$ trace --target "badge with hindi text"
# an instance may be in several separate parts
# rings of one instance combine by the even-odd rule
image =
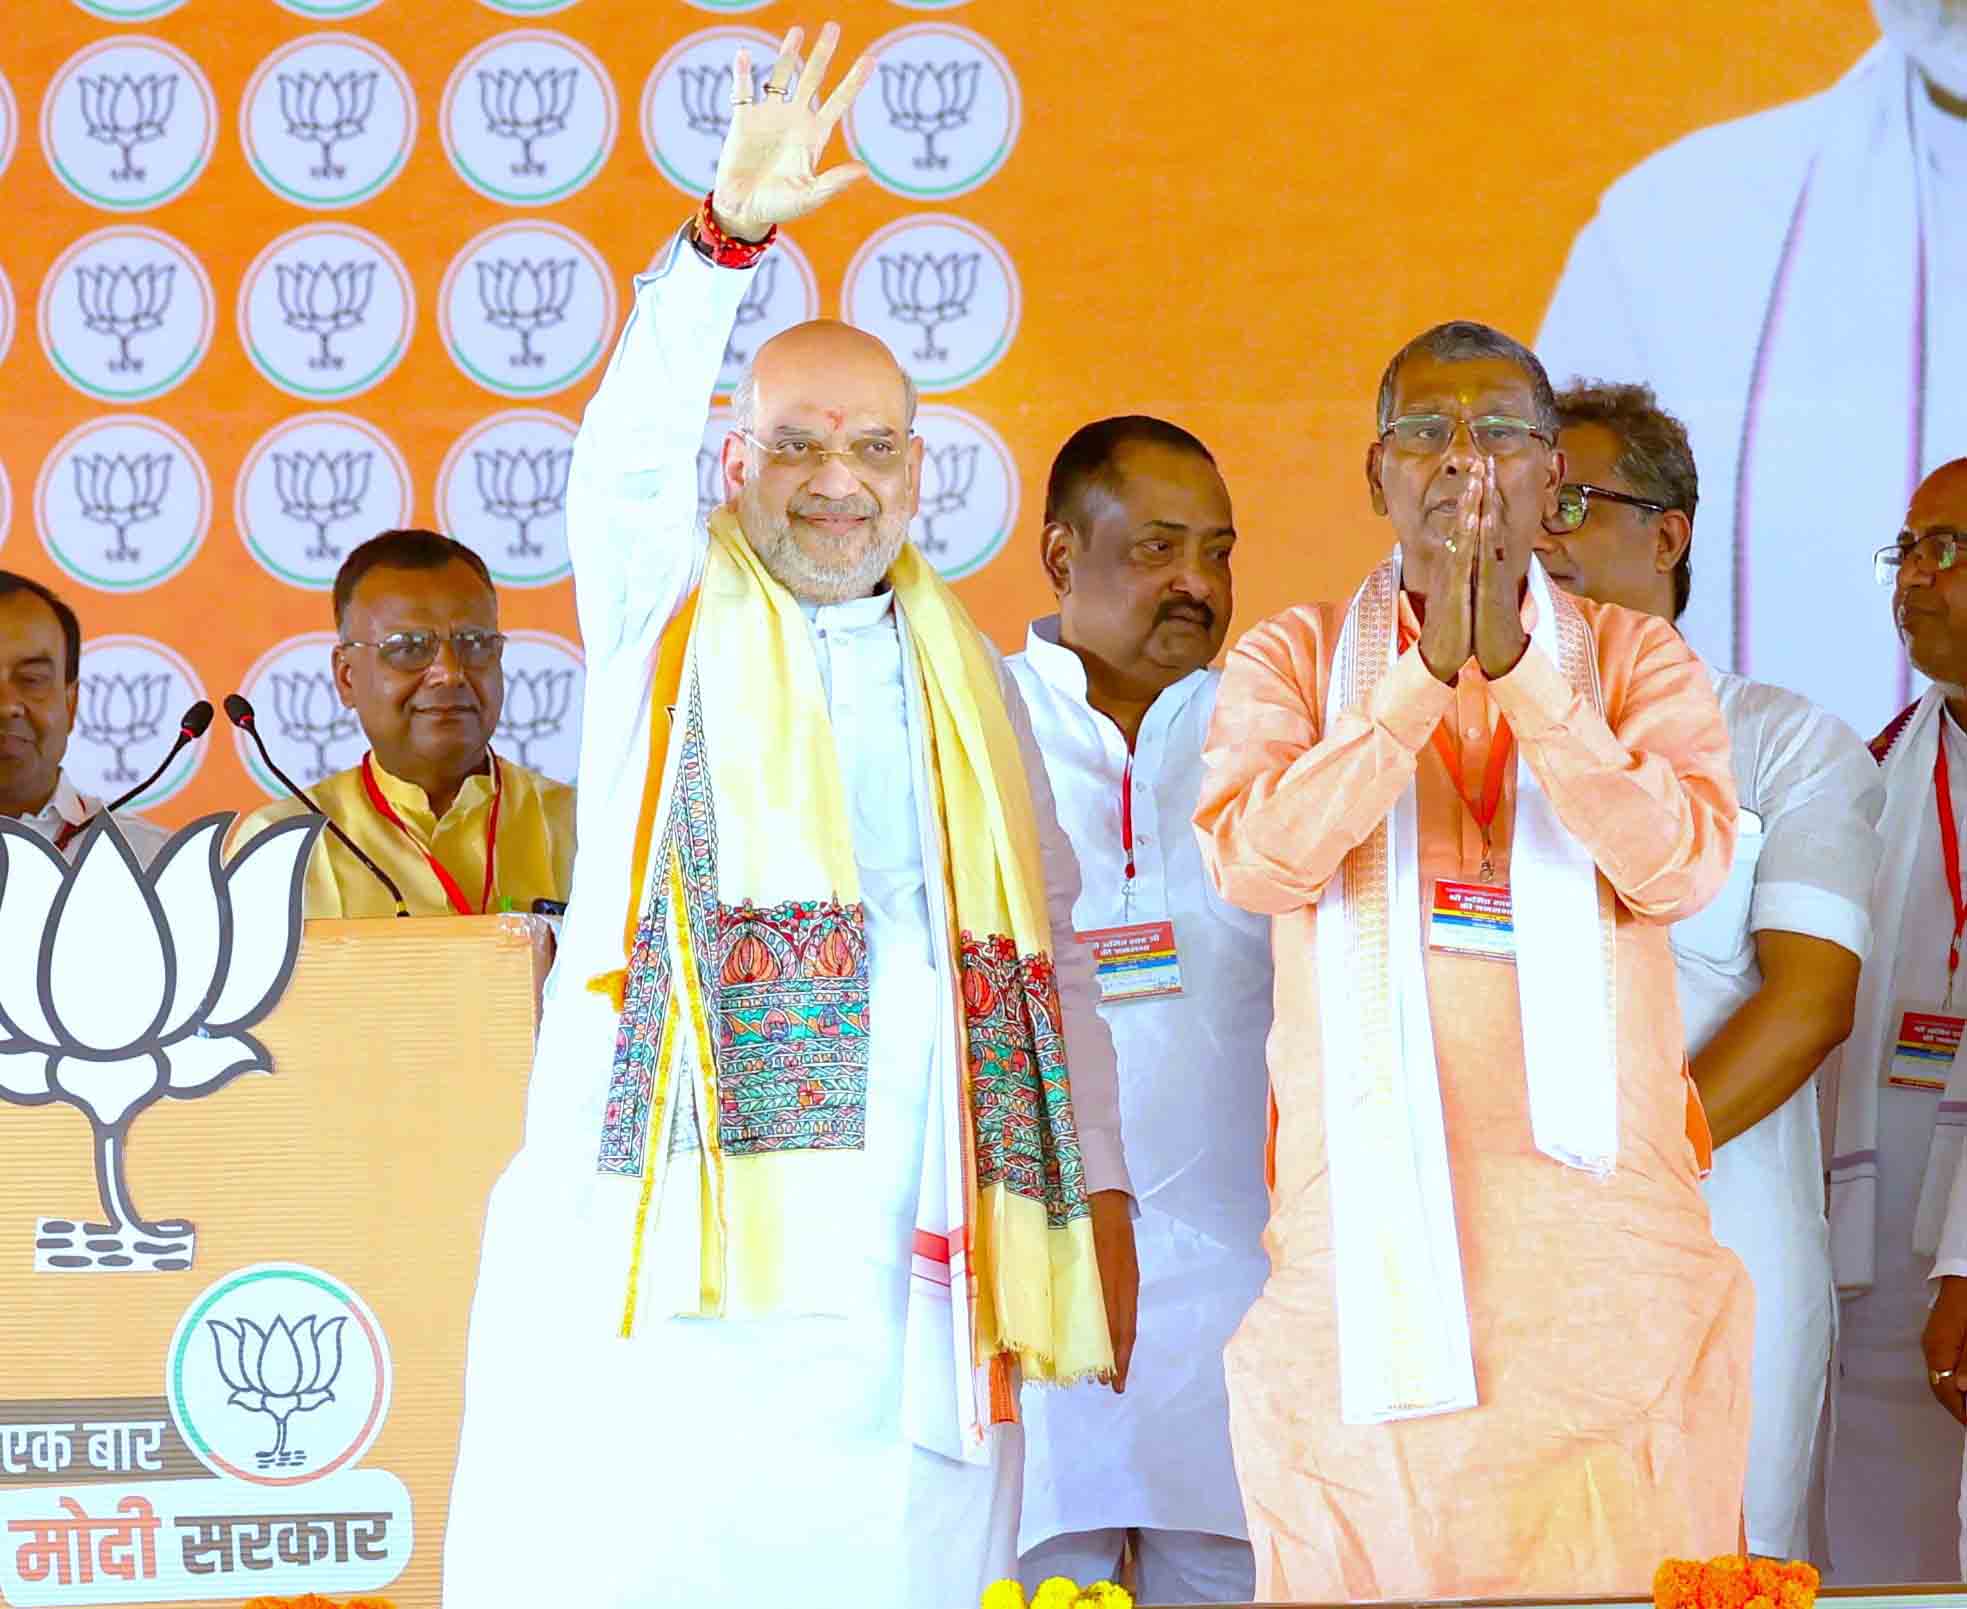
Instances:
[[[1172,921],[1138,923],[1076,933],[1077,942],[1091,946],[1102,1005],[1115,1005],[1150,999],[1173,997],[1182,993],[1180,962]]]
[[[1508,885],[1441,879],[1434,882],[1428,922],[1428,945],[1433,949],[1514,963],[1516,952],[1511,891]]]

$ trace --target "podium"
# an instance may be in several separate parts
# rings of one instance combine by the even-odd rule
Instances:
[[[543,920],[511,916],[307,922],[289,987],[253,1032],[271,1053],[274,1074],[248,1073],[186,1099],[161,1098],[128,1124],[127,1193],[145,1221],[193,1230],[190,1267],[103,1267],[86,1252],[101,1196],[89,1120],[66,1103],[0,1104],[0,1603],[238,1603],[258,1595],[385,1596],[401,1609],[437,1609],[443,1533],[461,1414],[466,1336],[488,1190],[518,1146],[550,936]],[[47,1267],[51,1220],[77,1244],[71,1267]],[[117,988],[114,957],[104,958],[103,989]]]

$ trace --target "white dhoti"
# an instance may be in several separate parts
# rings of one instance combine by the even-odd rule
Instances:
[[[500,1404],[500,1414],[467,1415],[445,1555],[444,1602],[459,1609],[655,1609],[659,1606],[796,1603],[816,1609],[974,1609],[975,1584],[1015,1575],[1022,1441],[1017,1426],[997,1427],[988,1465],[962,1464],[910,1444],[900,1424],[903,1323],[908,1271],[865,1266],[867,1290],[890,1298],[853,1319],[799,1318],[754,1322],[669,1320],[621,1341],[578,1321],[580,1298],[537,1266],[502,1289],[480,1285],[466,1397]],[[493,1198],[493,1229],[556,1216],[565,1175],[513,1171]],[[486,1258],[485,1269],[519,1273],[519,1260]]]
[[[1831,1584],[1960,1581],[1961,1539],[1957,1499],[1964,1432],[1937,1403],[1927,1386],[1920,1338],[1930,1306],[1932,1257],[1913,1251],[1914,1219],[1940,1095],[1936,1092],[1886,1088],[1879,1100],[1878,1263],[1873,1288],[1844,1302],[1838,1350],[1838,1397],[1835,1454],[1830,1473]]]

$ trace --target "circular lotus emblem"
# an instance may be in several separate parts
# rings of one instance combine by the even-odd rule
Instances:
[[[392,1389],[392,1360],[382,1327],[368,1306],[348,1284],[305,1264],[269,1263],[238,1270],[213,1285],[190,1305],[178,1326],[168,1354],[166,1394],[175,1425],[192,1451],[214,1474],[272,1486],[294,1486],[318,1479],[359,1460],[382,1428]]]

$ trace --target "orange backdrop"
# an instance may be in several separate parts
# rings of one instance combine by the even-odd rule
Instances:
[[[441,524],[435,483],[453,444],[495,413],[531,408],[577,419],[595,372],[538,398],[499,397],[471,379],[447,351],[438,310],[447,270],[466,244],[495,225],[550,223],[578,233],[609,266],[617,292],[690,205],[645,148],[638,109],[653,68],[688,36],[715,27],[781,28],[821,16],[780,0],[748,8],[671,0],[511,0],[179,0],[36,0],[10,12],[0,51],[19,135],[0,183],[7,210],[0,257],[16,313],[11,346],[0,363],[0,455],[13,495],[0,564],[53,582],[77,605],[89,637],[144,638],[176,648],[215,701],[279,643],[331,625],[325,593],[285,583],[248,552],[234,515],[235,488],[255,444],[281,421],[328,407],[374,427],[402,455],[415,523]],[[1117,410],[1159,412],[1192,428],[1217,451],[1237,504],[1238,629],[1292,600],[1347,590],[1386,540],[1360,494],[1371,394],[1387,353],[1426,323],[1468,315],[1532,337],[1569,242],[1608,181],[1675,136],[1827,85],[1875,36],[1863,0],[1811,0],[1782,7],[1575,0],[1560,7],[1485,8],[1418,0],[1339,8],[1293,3],[1234,8],[989,0],[943,5],[834,0],[851,47],[923,23],[980,34],[1014,74],[1023,116],[1013,145],[989,178],[945,201],[864,186],[797,233],[825,312],[837,312],[850,259],[876,230],[934,211],[980,226],[1007,250],[1021,286],[1021,322],[999,362],[933,401],[976,415],[1011,449],[1022,506],[1001,552],[959,583],[968,604],[1007,650],[1050,601],[1034,556],[1038,506],[1050,453],[1077,423]],[[346,402],[307,402],[270,384],[244,350],[239,312],[242,282],[268,243],[302,226],[353,227],[381,238],[407,268],[417,307],[406,351],[383,381]],[[332,212],[306,209],[260,181],[242,145],[240,101],[271,52],[323,31],[351,35],[391,56],[413,84],[419,124],[401,171],[369,198]],[[78,239],[108,226],[160,229],[196,255],[213,287],[210,349],[183,384],[130,406],[103,400],[63,378],[37,330],[44,282]],[[548,30],[585,49],[612,81],[618,132],[599,170],[574,193],[539,204],[498,201],[469,185],[445,149],[443,91],[467,54],[517,29]],[[99,555],[107,527],[76,528],[63,438],[109,413],[166,423],[194,447],[211,478],[209,533],[181,571],[140,591],[95,586],[58,566],[36,514],[36,481],[49,469],[56,542]],[[77,55],[103,41],[157,40],[193,58],[213,92],[215,145],[199,175],[170,198],[123,213],[91,202],[60,181],[50,158],[80,148]],[[120,733],[128,771],[167,741],[176,707],[145,736],[133,661],[98,661],[125,686],[103,689],[74,769],[88,786]],[[558,640],[575,638],[568,582],[505,592],[505,624],[540,634],[529,716],[545,723]],[[262,797],[220,724],[197,767],[154,812],[167,823]],[[43,103],[53,83],[67,133],[43,138]],[[50,305],[72,326],[73,285],[54,285]],[[562,771],[571,746],[545,742],[537,758]],[[115,164],[119,153],[98,134],[92,160]],[[128,102],[97,121],[141,121]],[[77,347],[102,361],[107,336]],[[134,157],[170,155],[162,137]]]

